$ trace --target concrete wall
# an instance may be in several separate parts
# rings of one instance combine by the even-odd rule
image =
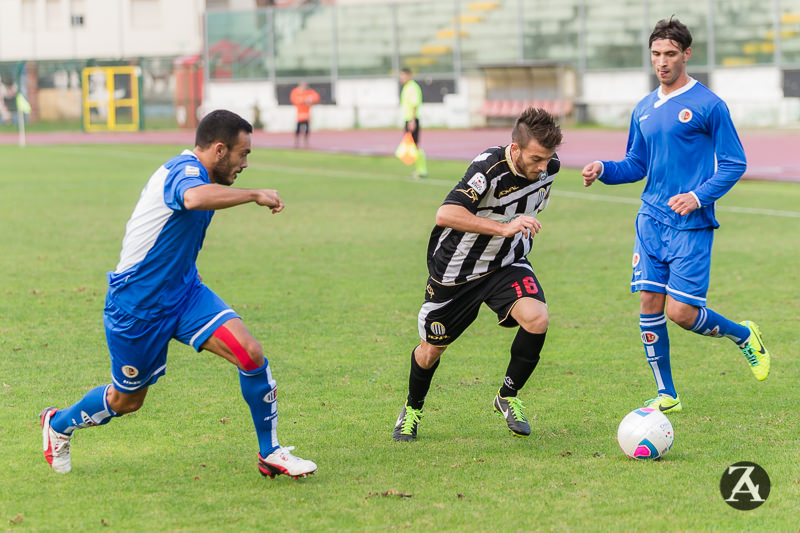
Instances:
[[[317,105],[312,108],[311,124],[314,129],[337,130],[360,128],[396,128],[402,126],[397,81],[393,78],[378,79],[353,79],[339,80],[334,88],[337,106]],[[294,106],[278,106],[272,82],[231,82],[210,81],[206,86],[203,110],[208,111],[219,108],[229,108],[251,121],[255,115],[254,106],[258,107],[260,118],[267,131],[293,131],[296,123]],[[485,122],[478,112],[483,99],[482,80],[465,78],[459,82],[460,91],[446,96],[443,103],[422,103],[420,120],[424,127],[468,128],[484,126]]]

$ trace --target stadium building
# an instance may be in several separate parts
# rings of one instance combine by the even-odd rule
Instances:
[[[226,106],[271,131],[288,131],[294,128],[294,111],[288,99],[291,88],[304,79],[323,96],[314,111],[315,129],[337,129],[395,127],[400,123],[398,74],[401,67],[411,67],[424,91],[422,118],[427,127],[476,127],[507,124],[526,104],[542,105],[566,120],[620,126],[627,124],[631,107],[658,84],[651,72],[647,39],[655,21],[675,14],[692,29],[694,40],[688,72],[725,99],[740,126],[792,126],[800,123],[800,0],[675,0],[668,5],[647,0],[445,0],[436,2],[387,0],[2,0],[0,7],[0,76],[5,108],[14,108],[13,94],[20,89],[32,104],[31,120],[76,120],[99,111],[87,102],[85,67],[133,66],[134,80],[105,91],[113,109],[115,93],[128,100],[117,106],[120,117],[134,114],[127,108],[138,105],[140,122],[193,127],[203,110]],[[137,85],[136,103],[131,100],[130,84]]]

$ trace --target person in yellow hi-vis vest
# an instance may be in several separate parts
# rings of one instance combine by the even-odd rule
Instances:
[[[417,147],[418,153],[415,165],[415,170],[413,174],[414,178],[422,178],[427,177],[427,169],[426,158],[424,152],[420,146],[419,141],[420,126],[419,119],[419,113],[422,100],[422,92],[418,83],[413,80],[411,72],[408,68],[403,68],[400,73],[400,79],[403,84],[400,97],[401,106],[403,117],[405,123],[404,128],[404,132],[410,132]]]

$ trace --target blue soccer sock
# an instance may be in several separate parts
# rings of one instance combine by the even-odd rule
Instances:
[[[673,397],[677,397],[672,377],[670,361],[670,348],[666,317],[663,312],[655,314],[640,314],[640,322],[641,336],[648,362],[651,367],[657,386],[659,394],[667,394]]]
[[[691,331],[695,332],[702,335],[716,337],[727,337],[740,346],[744,344],[748,339],[750,335],[750,331],[748,327],[736,323],[720,315],[711,309],[706,307],[699,308],[697,317]]]
[[[50,421],[51,428],[60,433],[70,435],[76,429],[106,424],[114,417],[119,416],[107,404],[107,391],[111,384],[107,384],[92,389],[78,402],[65,409],[57,411]]]
[[[276,384],[266,361],[261,367],[251,371],[239,371],[240,384],[243,397],[250,408],[259,444],[260,456],[265,458],[279,447],[276,430],[277,424],[277,397]]]

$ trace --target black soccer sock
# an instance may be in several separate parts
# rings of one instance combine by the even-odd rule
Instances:
[[[523,387],[539,362],[541,350],[545,340],[546,332],[538,334],[529,333],[520,326],[511,347],[511,357],[504,380],[499,392],[500,397],[507,397],[516,396],[518,391]]]
[[[412,350],[411,357],[411,365],[409,379],[409,392],[407,398],[407,405],[412,408],[417,409],[422,409],[425,399],[430,387],[433,376],[441,360],[437,360],[431,368],[425,369],[419,366],[414,355],[416,348]]]

